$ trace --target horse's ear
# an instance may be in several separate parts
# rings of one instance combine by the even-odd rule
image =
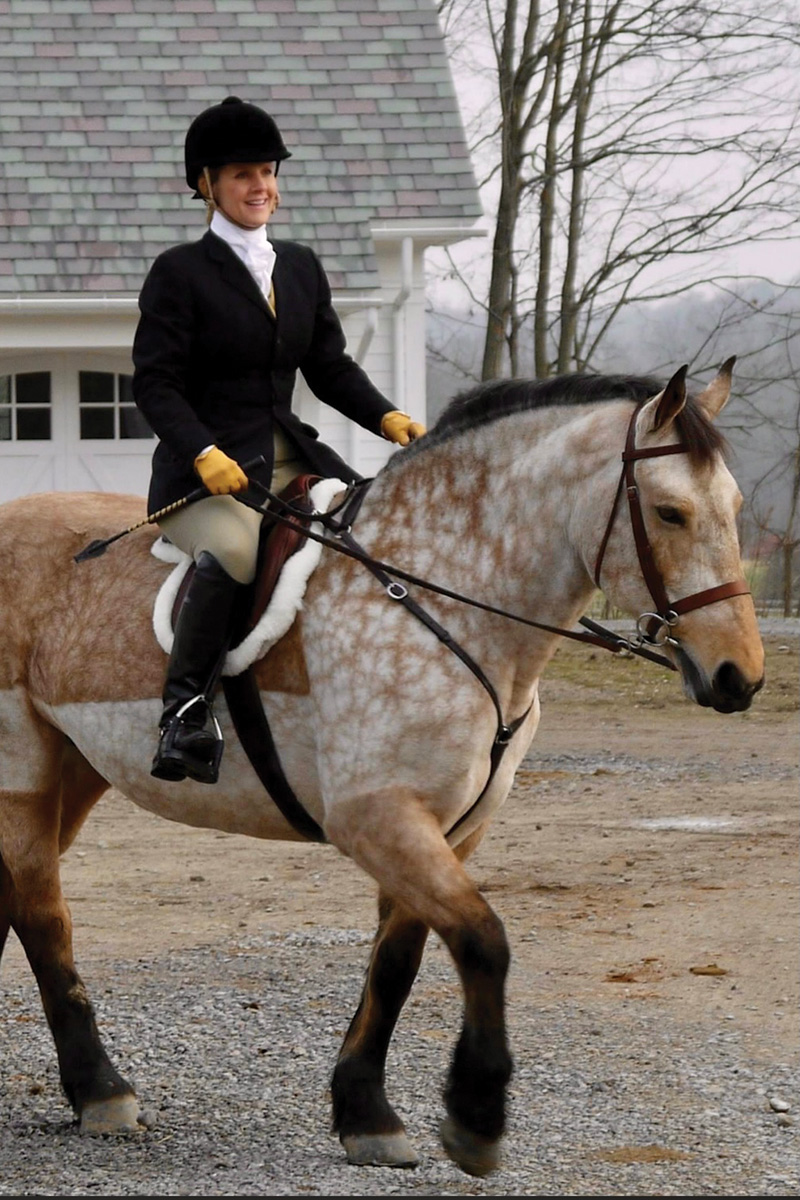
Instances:
[[[736,361],[736,357],[732,356],[723,363],[715,377],[697,397],[697,402],[704,410],[709,419],[713,420],[723,408],[730,396],[733,367]]]
[[[686,403],[686,377],[689,365],[684,365],[677,370],[661,392],[643,405],[638,424],[640,434],[664,429],[675,419]]]

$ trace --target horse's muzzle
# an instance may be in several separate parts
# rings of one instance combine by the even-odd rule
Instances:
[[[673,650],[679,666],[686,694],[700,706],[713,708],[718,712],[725,714],[744,711],[749,708],[754,697],[764,684],[764,676],[753,682],[749,681],[735,663],[726,660],[716,671],[711,681],[697,667],[690,657],[679,643],[673,643]]]

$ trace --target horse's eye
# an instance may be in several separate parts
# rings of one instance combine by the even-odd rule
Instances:
[[[683,526],[685,522],[683,514],[676,508],[669,506],[657,506],[656,510],[660,519],[666,523],[679,526]]]

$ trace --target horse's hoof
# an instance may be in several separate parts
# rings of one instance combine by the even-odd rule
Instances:
[[[500,1160],[500,1143],[483,1138],[454,1121],[452,1117],[447,1117],[440,1125],[440,1135],[443,1147],[452,1161],[464,1171],[472,1176],[483,1177],[498,1168]]]
[[[105,1100],[89,1102],[82,1109],[80,1121],[80,1134],[91,1135],[139,1133],[144,1132],[144,1127],[139,1121],[140,1110],[138,1101],[134,1095],[128,1094],[113,1097]]]
[[[404,1168],[412,1168],[418,1166],[419,1158],[404,1132],[368,1135],[346,1135],[341,1140],[349,1164],[360,1166],[384,1166]]]

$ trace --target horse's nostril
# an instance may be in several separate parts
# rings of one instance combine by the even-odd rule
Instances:
[[[718,694],[726,697],[733,701],[749,701],[752,697],[763,685],[763,677],[755,683],[749,683],[739,668],[733,662],[726,662],[717,670],[714,681],[715,690]]]

